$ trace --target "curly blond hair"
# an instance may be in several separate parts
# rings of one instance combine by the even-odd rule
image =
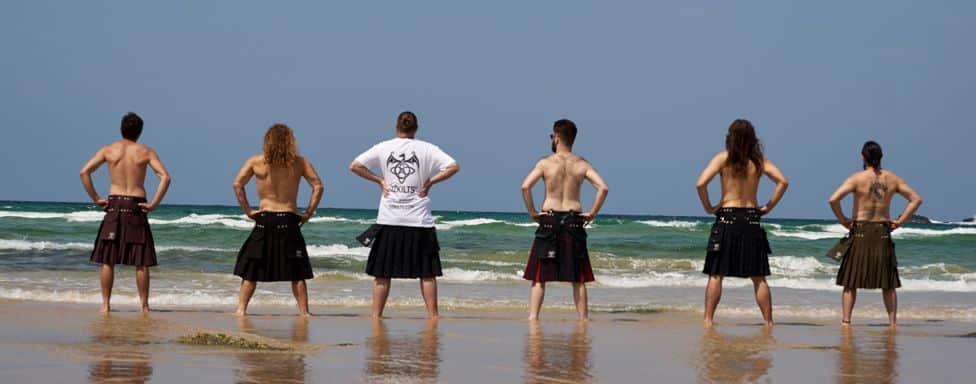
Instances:
[[[297,143],[291,128],[284,124],[278,123],[270,127],[265,135],[263,149],[265,160],[269,165],[276,166],[287,166],[292,164],[297,157],[298,153]]]

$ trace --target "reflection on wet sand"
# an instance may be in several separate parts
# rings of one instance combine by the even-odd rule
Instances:
[[[542,329],[542,325],[538,322],[531,322],[526,339],[525,358],[526,368],[525,381],[529,383],[544,383],[559,382],[586,383],[592,381],[591,339],[588,335],[588,322],[578,322],[572,334],[558,333],[546,335]]]
[[[262,352],[238,352],[237,356],[241,364],[236,373],[236,383],[304,383],[306,379],[306,371],[305,354],[298,352]],[[307,317],[297,316],[293,322],[290,338],[292,342],[303,343],[308,342],[309,321]],[[238,317],[238,326],[241,332],[256,334],[261,336],[274,338],[273,330],[266,330],[255,328],[249,317]]]
[[[844,327],[841,332],[841,342],[839,350],[839,372],[838,383],[885,383],[897,381],[898,375],[897,368],[898,354],[896,338],[896,330],[887,329],[879,334],[862,329],[857,331],[851,327]],[[860,337],[856,337],[855,333],[859,333]]]
[[[699,380],[707,382],[755,382],[767,375],[772,365],[772,358],[768,351],[775,341],[771,334],[772,329],[768,327],[761,327],[754,336],[730,336],[723,333],[714,328],[707,329],[700,342],[700,352],[696,364],[699,368]]]
[[[93,383],[117,382],[132,383],[144,383],[150,380],[153,370],[151,363],[151,354],[149,349],[153,342],[151,338],[152,332],[157,326],[156,322],[147,316],[141,316],[130,319],[115,317],[110,314],[106,314],[98,321],[92,323],[92,342],[94,349],[91,353],[95,358],[89,368],[89,381]]]
[[[370,354],[366,362],[365,373],[367,382],[398,382],[402,381],[417,382],[438,382],[440,358],[440,344],[437,320],[427,320],[424,329],[416,336],[410,335],[391,337],[382,319],[374,319],[372,326],[372,335],[367,342]]]

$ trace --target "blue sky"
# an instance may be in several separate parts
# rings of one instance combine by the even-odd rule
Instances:
[[[285,122],[295,128],[302,152],[314,162],[326,182],[325,206],[375,208],[377,189],[345,169],[355,154],[392,135],[396,113],[409,108],[419,114],[421,138],[438,144],[458,159],[463,170],[456,178],[432,191],[436,209],[521,211],[518,185],[536,159],[547,154],[552,121],[566,116],[581,127],[576,150],[592,161],[612,186],[605,213],[701,215],[693,184],[700,170],[723,145],[725,130],[734,118],[752,119],[769,155],[791,178],[791,187],[774,217],[830,218],[826,199],[843,178],[860,168],[859,148],[866,139],[879,140],[886,152],[884,165],[907,179],[926,199],[920,213],[955,220],[976,213],[971,145],[976,142],[971,111],[976,99],[976,52],[972,48],[976,7],[972,2],[865,1],[861,2],[604,2],[544,1],[339,3],[309,2],[70,2],[24,1],[0,4],[0,122],[4,185],[0,199],[78,201],[87,199],[76,176],[82,164],[100,145],[117,139],[119,118],[128,110],[139,112],[147,122],[142,141],[156,148],[175,177],[167,203],[235,204],[230,184],[244,158],[259,151],[263,131],[274,122]],[[99,190],[108,193],[103,170]]]

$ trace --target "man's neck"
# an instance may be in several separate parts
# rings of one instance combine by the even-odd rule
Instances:
[[[128,144],[136,144],[137,142],[137,141],[126,138],[124,138],[120,140],[121,143]]]
[[[559,145],[561,146],[557,146],[555,154],[559,154],[563,155],[566,154],[572,154],[572,148],[563,146]]]
[[[399,132],[397,134],[397,138],[410,139],[414,139],[415,137],[415,132],[414,134],[410,134]]]

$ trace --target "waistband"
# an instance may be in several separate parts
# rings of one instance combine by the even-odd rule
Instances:
[[[255,228],[269,228],[282,230],[292,228],[297,228],[301,227],[299,215],[293,212],[260,212],[257,216],[255,222]]]
[[[578,216],[582,213],[580,212],[571,210],[567,211],[548,210],[543,212],[542,213],[553,216]]]
[[[263,211],[259,213],[258,212],[258,216],[267,217],[273,217],[294,216],[299,216],[297,213],[288,211]]]
[[[720,208],[715,212],[716,218],[716,222],[727,224],[741,224],[745,223],[758,225],[761,221],[761,216],[758,208],[751,208],[729,207],[727,208]]]
[[[118,200],[123,201],[148,202],[145,197],[136,196],[120,195],[109,195],[107,198],[108,201]]]

